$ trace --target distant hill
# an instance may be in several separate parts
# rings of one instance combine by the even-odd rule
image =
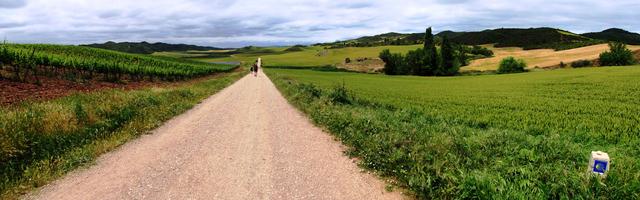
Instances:
[[[519,28],[505,28],[472,32],[464,32],[444,31],[436,34],[436,39],[446,36],[456,43],[467,45],[494,44],[497,47],[521,47],[525,49],[534,49],[549,48],[559,50],[569,49],[596,44],[603,43],[604,41],[587,37],[564,30],[552,28],[543,27],[541,28],[529,28],[525,29]],[[331,48],[354,47],[379,46],[386,45],[404,45],[421,44],[425,33],[396,33],[392,32],[378,35],[361,37],[356,39],[326,43],[316,44],[327,46]]]
[[[457,37],[466,33],[468,32],[456,32],[448,30],[447,31],[443,31],[437,34],[435,34],[439,37],[447,36],[448,38],[452,38]]]
[[[330,46],[330,48],[355,47],[368,47],[373,46],[396,45],[409,45],[418,44],[422,43],[424,37],[424,33],[399,33],[392,32],[383,34],[371,36],[367,36],[349,40],[332,42],[330,43],[320,43],[314,45]]]
[[[283,51],[288,52],[294,52],[305,51],[303,50],[307,47],[303,45],[295,45],[293,46],[288,48]]]
[[[264,54],[275,53],[276,51],[270,48],[261,47],[253,46],[245,46],[247,47],[238,48],[233,51],[226,54],[238,54],[242,53],[247,54]]]
[[[531,49],[550,48],[558,50],[568,49],[567,47],[573,48],[595,44],[602,42],[567,31],[559,29],[542,27],[544,28],[530,28],[526,29],[508,28],[495,29],[491,30],[486,30],[478,32],[458,32],[446,31],[435,35],[440,37],[447,36],[454,42],[467,45],[493,44],[497,47],[521,47],[525,49]]]
[[[153,43],[143,42],[135,43],[137,42],[122,42],[118,43],[110,41],[103,44],[98,44],[80,45],[85,46],[104,49],[113,50],[122,52],[142,54],[151,54],[155,52],[174,51],[185,51],[194,50],[198,51],[217,50],[222,50],[222,48],[210,47],[192,45],[182,44]]]
[[[590,38],[603,40],[610,41],[615,41],[622,42],[627,44],[636,45],[640,45],[640,34],[627,31],[622,29],[616,28],[610,28],[612,29],[608,29],[601,32],[594,32],[582,34],[582,36],[588,37]]]

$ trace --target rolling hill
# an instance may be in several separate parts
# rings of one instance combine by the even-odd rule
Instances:
[[[220,50],[223,48],[209,47],[192,45],[182,44],[153,43],[143,42],[135,43],[137,42],[122,42],[118,43],[110,41],[102,44],[96,44],[80,45],[83,46],[87,46],[97,48],[112,50],[123,52],[131,53],[144,54],[151,54],[155,52],[163,52],[186,51],[192,50],[197,51]]]
[[[327,46],[330,48],[356,47],[386,46],[387,45],[408,45],[421,44],[424,37],[424,33],[402,33],[391,32],[372,36],[366,36],[354,39],[342,41],[333,42],[329,43],[319,43],[313,46]]]
[[[640,45],[640,34],[631,32],[621,29],[616,28],[612,28],[599,32],[594,32],[582,34],[580,35],[587,37],[595,39],[610,41],[616,41],[634,45]]]
[[[450,31],[437,34],[436,36],[442,37],[447,36],[454,42],[461,44],[470,45],[495,44],[496,47],[521,47],[525,49],[533,49],[550,48],[558,50],[564,49],[562,46],[577,44],[585,44],[582,46],[587,46],[596,43],[593,39],[559,29],[544,27],[546,28],[531,28],[527,29],[505,28],[475,32],[454,32]]]
[[[607,41],[619,41],[633,45],[640,44],[640,34],[630,32],[620,29],[614,28],[595,33],[576,34],[569,31],[553,28],[543,27],[541,28],[507,28],[493,29],[481,31],[463,32],[458,32],[447,30],[436,34],[436,38],[448,37],[454,42],[461,44],[470,45],[495,44],[496,47],[520,47],[526,50],[533,49],[546,49],[565,50],[604,43]],[[320,46],[328,46],[329,48],[362,47],[393,45],[408,45],[421,44],[425,33],[399,33],[391,32],[383,34],[371,36],[367,36],[354,39],[329,43],[320,43],[315,45]]]
[[[544,28],[530,28],[526,29],[514,28],[505,28],[472,32],[464,32],[444,31],[436,34],[436,38],[448,37],[454,42],[461,44],[469,45],[495,44],[496,47],[521,47],[525,49],[533,49],[550,48],[558,50],[568,49],[602,43],[602,41],[590,38],[563,30],[559,29],[543,27]],[[425,33],[396,33],[392,32],[373,36],[367,36],[354,39],[329,43],[321,43],[316,45],[328,46],[331,48],[379,46],[388,45],[406,45],[421,44]]]

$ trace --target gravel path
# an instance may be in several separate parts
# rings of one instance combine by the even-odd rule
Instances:
[[[258,77],[246,76],[234,84],[205,100],[193,109],[167,122],[150,134],[130,142],[116,150],[100,157],[95,165],[85,169],[76,170],[65,177],[24,197],[28,199],[401,199],[406,197],[397,192],[385,192],[384,183],[372,175],[365,173],[350,159],[343,155],[344,148],[328,134],[316,127],[285,100],[266,76],[261,71]]]

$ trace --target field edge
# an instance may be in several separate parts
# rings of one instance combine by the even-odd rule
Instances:
[[[4,180],[0,184],[0,199],[16,199],[34,189],[47,184],[78,168],[90,166],[100,155],[116,149],[122,145],[160,126],[166,121],[189,110],[206,98],[218,92],[237,81],[247,73],[243,69],[230,72],[222,73],[214,78],[172,87],[150,88],[145,88],[128,91],[110,90],[91,93],[73,95],[43,102],[28,102],[19,106],[1,109],[12,113],[0,115],[0,119],[9,119],[20,123],[19,112],[41,112],[40,115],[51,116],[46,109],[53,107],[65,109],[72,113],[78,114],[77,108],[85,108],[84,116],[79,115],[71,116],[70,123],[77,123],[77,127],[71,130],[66,134],[77,135],[85,134],[89,132],[99,132],[95,138],[84,138],[72,147],[54,151],[50,156],[28,160],[23,164],[17,163],[0,165],[6,173],[0,173]],[[112,99],[117,102],[125,98],[124,105],[114,105],[107,103],[106,109],[114,109],[115,111],[99,121],[91,123],[87,122],[79,123],[87,119],[79,119],[86,116],[90,108]],[[79,141],[72,138],[70,141]],[[30,124],[34,121],[24,123]],[[69,104],[73,106],[64,106]]]
[[[276,86],[291,104],[307,116],[311,121],[331,134],[348,147],[347,154],[361,159],[360,166],[381,176],[395,178],[397,186],[407,189],[420,199],[478,198],[482,199],[503,198],[523,198],[536,199],[584,197],[588,198],[605,197],[614,198],[634,196],[637,181],[633,181],[621,188],[606,186],[620,184],[622,180],[633,180],[621,176],[618,170],[612,171],[606,179],[598,179],[582,172],[583,166],[575,163],[584,163],[589,160],[581,152],[584,144],[573,140],[567,135],[556,134],[532,136],[525,130],[490,127],[486,124],[458,123],[446,121],[438,117],[429,116],[411,107],[399,107],[359,96],[337,82],[333,82],[333,88],[316,85],[311,80],[298,80],[295,75],[281,74],[278,68],[265,70]],[[437,167],[448,162],[454,163],[465,162],[461,156],[459,160],[447,160],[449,154],[466,154],[474,141],[465,139],[457,141],[454,137],[461,136],[490,141],[495,138],[497,144],[515,144],[525,146],[519,151],[504,153],[521,157],[532,148],[541,151],[566,148],[566,159],[557,162],[574,162],[566,168],[546,168],[536,179],[523,179],[534,187],[518,185],[519,177],[510,177],[506,174],[493,172],[489,169],[464,168],[451,174]],[[508,169],[528,172],[533,165],[519,165],[520,161],[525,163],[532,162],[528,156],[512,164]],[[433,133],[407,136],[401,133],[413,133],[417,131],[425,131]],[[565,176],[551,183],[537,182],[550,178]],[[476,136],[466,134],[476,132],[484,133]],[[412,144],[426,144],[421,149]],[[480,164],[486,160],[474,161]],[[332,72],[312,72],[316,73],[334,73]],[[442,142],[425,142],[430,140]],[[630,167],[619,166],[619,169]],[[512,142],[522,141],[522,144]],[[564,187],[556,188],[559,184]]]

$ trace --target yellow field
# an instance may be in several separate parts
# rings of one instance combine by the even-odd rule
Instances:
[[[496,48],[491,45],[482,45],[494,51],[494,57],[475,60],[468,66],[461,68],[461,71],[477,71],[496,70],[498,67],[501,60],[506,57],[511,56],[518,58],[524,59],[530,69],[537,66],[543,68],[558,65],[562,62],[569,64],[574,61],[583,59],[592,60],[598,58],[600,53],[609,50],[608,44],[599,44],[601,45],[596,45],[561,51],[555,51],[551,49],[525,50],[516,47],[502,48]],[[636,50],[640,49],[640,46],[633,46],[629,45],[628,48],[632,50]]]

